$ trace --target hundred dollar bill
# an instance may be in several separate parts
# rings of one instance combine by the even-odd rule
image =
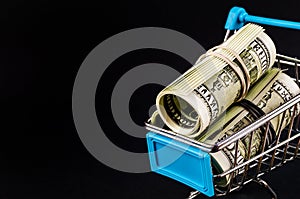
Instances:
[[[262,114],[268,113],[283,104],[296,95],[300,93],[300,89],[293,79],[279,69],[273,68],[268,71],[250,90],[243,102],[250,103],[250,108],[240,103],[236,103],[228,109],[224,115],[223,115],[205,131],[196,138],[198,141],[210,144],[214,144],[219,141],[225,139],[229,136],[238,132],[242,129],[255,121],[259,117],[257,112],[262,111]],[[250,143],[250,135],[246,136],[238,142],[238,150],[236,162],[238,164],[243,163],[245,159],[251,158],[261,150],[262,143],[262,139],[266,126],[255,129]],[[235,151],[235,142],[222,150],[211,154],[213,166],[217,173],[221,173],[230,169],[234,165]],[[269,146],[275,141],[276,135],[284,129],[291,121],[294,108],[292,108],[272,119],[270,122],[269,132],[267,134],[267,140],[266,145]],[[222,187],[228,185],[230,176],[228,174],[226,177],[216,180],[216,184]],[[299,114],[299,104],[295,113]],[[248,153],[249,145],[251,142],[250,153]]]
[[[274,43],[261,26],[249,23],[241,28],[226,41],[208,51],[202,56],[198,60],[195,65],[178,78],[159,93],[156,99],[156,106],[159,114],[166,125],[175,132],[191,137],[195,137],[204,130],[233,103],[244,98],[251,86],[274,64],[276,55],[276,49]]]

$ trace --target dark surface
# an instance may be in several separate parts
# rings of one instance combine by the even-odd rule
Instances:
[[[206,1],[205,5],[198,1],[191,2],[157,1],[116,2],[88,1],[75,2],[71,1],[13,1],[0,2],[0,21],[1,27],[0,36],[0,78],[2,125],[0,144],[0,199],[41,198],[80,198],[85,199],[108,198],[126,198],[130,199],[145,198],[165,198],[182,199],[186,197],[191,189],[184,185],[154,173],[136,174],[119,172],[104,165],[97,160],[85,149],[78,136],[72,119],[72,88],[77,71],[87,54],[102,41],[120,32],[133,28],[149,26],[169,28],[183,33],[191,37],[208,49],[220,43],[223,39],[225,33],[224,26],[227,15],[232,6],[240,6],[245,8],[249,14],[291,20],[300,21],[299,2],[283,1],[276,2],[266,1]],[[266,176],[265,178],[275,190],[280,198],[299,199],[300,160],[290,163]],[[268,34],[274,38],[279,53],[294,56],[300,55],[300,41],[299,32],[270,27],[266,27]],[[127,68],[154,60],[161,63],[172,65],[179,70],[185,71],[189,66],[186,62],[171,55],[148,52],[135,58],[131,55],[124,59],[127,63]],[[117,130],[113,129],[115,134],[110,138],[118,145],[131,151],[146,152],[146,143],[144,139],[138,139],[123,135]],[[267,192],[255,184],[251,184],[237,193],[233,193],[227,198],[268,198]],[[146,86],[137,91],[133,99],[142,96],[142,91],[152,90],[148,102],[152,104],[154,97],[161,88]],[[141,123],[148,111],[141,108],[142,112],[130,112],[137,123]],[[109,119],[106,123],[108,129],[114,125]],[[111,69],[115,76],[122,75]],[[173,57],[166,60],[165,56]]]

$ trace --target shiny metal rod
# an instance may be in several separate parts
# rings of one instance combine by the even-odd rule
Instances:
[[[190,193],[190,194],[188,198],[186,199],[192,199],[198,196],[199,194],[200,196],[200,192],[198,191],[193,191],[191,192]]]

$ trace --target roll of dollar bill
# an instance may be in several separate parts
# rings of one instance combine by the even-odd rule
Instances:
[[[158,95],[156,99],[156,107],[163,121],[172,131],[191,137],[195,137],[204,130],[221,114],[233,103],[244,98],[252,84],[258,80],[268,69],[272,67],[275,61],[276,51],[274,43],[261,26],[249,23],[244,26],[240,29],[227,40],[220,45],[211,49],[198,59],[195,65],[162,90]]]
[[[274,68],[266,72],[266,73],[250,90],[244,100],[245,101],[256,106],[260,110],[264,113],[268,113],[283,104],[296,95],[300,93],[300,90],[298,86],[291,77],[284,73],[280,69]],[[235,103],[205,131],[196,138],[198,141],[210,144],[214,144],[219,141],[225,139],[229,136],[236,133],[256,120],[256,112],[249,109],[245,106],[239,103]],[[253,132],[251,143],[250,141],[250,135],[246,136],[238,142],[238,151],[236,159],[237,164],[243,163],[246,158],[248,159],[252,157],[261,150],[262,142],[262,138],[265,131],[265,127],[260,127]],[[235,142],[222,150],[211,154],[213,166],[217,173],[222,173],[233,167],[235,155]],[[266,145],[270,145],[275,141],[276,135],[284,129],[291,121],[294,108],[291,108],[286,111],[283,118],[283,113],[277,116],[270,121],[270,129],[273,131],[267,133],[267,140]],[[230,176],[228,175],[223,178],[217,179],[215,183],[223,188],[228,185]],[[251,144],[250,149],[250,153],[248,156],[249,142]],[[296,114],[299,114],[299,107],[297,107]]]

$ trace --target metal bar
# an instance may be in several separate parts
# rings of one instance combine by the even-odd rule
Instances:
[[[300,62],[300,59],[295,58],[280,54],[277,53],[276,56],[287,60],[291,61],[293,62],[288,62],[292,65],[295,65],[295,62]]]
[[[238,145],[239,141],[238,139],[235,143],[235,151],[234,158],[235,156],[234,161],[234,162],[232,167],[235,168],[237,164],[237,159],[238,149]],[[233,178],[235,178],[235,172],[231,172],[233,173],[230,173],[230,177],[229,178],[230,182],[227,189],[226,194],[230,192],[231,190],[231,189],[233,182]]]
[[[297,62],[298,63],[297,61],[293,62],[295,63],[296,77],[296,81],[298,86],[300,86],[299,77],[299,70]],[[298,115],[296,119],[296,123],[295,127],[298,131],[299,127],[300,119],[300,115]]]
[[[299,130],[300,116],[299,114],[296,118],[296,121],[295,128],[298,132]]]
[[[275,146],[278,145],[281,135],[282,129],[281,131],[283,123],[286,113],[286,111],[284,111],[281,118],[280,123],[278,130],[280,132],[275,133],[277,134],[277,138],[276,141]],[[275,148],[273,152],[270,164],[269,170],[271,170],[272,167],[274,163],[275,158],[276,148]]]
[[[270,164],[265,161],[269,160],[269,157],[267,157],[263,159],[261,163],[261,165],[268,165]],[[253,164],[253,166],[256,166],[258,164]],[[261,167],[259,173],[261,173],[262,169],[261,171]],[[258,173],[257,176],[259,175]]]
[[[277,157],[280,152],[281,151],[277,148],[275,155],[275,158],[279,158]],[[265,156],[269,157],[270,159],[272,156],[273,155],[266,154]]]
[[[246,160],[249,160],[251,155],[251,152],[252,142],[254,131],[252,131],[250,135],[250,137],[248,149],[247,153]],[[245,168],[244,171],[240,185],[244,185],[243,184],[246,178],[248,172],[249,166],[249,164],[247,164],[246,166],[245,164]]]
[[[192,199],[198,196],[199,194],[200,196],[200,192],[198,191],[193,191],[191,192],[190,193],[190,194],[188,198],[186,199]]]
[[[296,76],[296,81],[298,86],[300,86],[299,83],[299,73],[297,61],[294,62],[295,66],[295,70],[296,74],[295,72]]]
[[[296,113],[297,107],[297,105],[295,105],[294,108],[291,119],[291,121],[289,125],[288,132],[288,136],[287,138],[289,139],[291,135],[293,125]],[[289,143],[286,143],[284,150],[284,153],[282,159],[282,164],[283,164],[286,158],[287,151],[289,146]]]
[[[298,141],[295,151],[294,156],[295,158],[299,155],[298,154],[300,143],[300,139],[299,137]]]
[[[239,139],[240,139],[261,126],[265,124],[265,122],[270,120],[277,116],[281,113],[289,108],[290,108],[300,101],[300,94],[298,94],[290,100],[279,107],[270,112],[248,126],[244,128],[237,133],[230,136],[226,139],[215,144],[213,150],[216,151],[220,150],[226,147],[230,144],[234,142]]]
[[[281,160],[283,159],[275,155],[274,157],[274,161],[276,159],[277,160]],[[273,166],[272,164],[271,167]],[[273,156],[272,157],[273,159]]]
[[[290,148],[294,149],[295,150],[297,146],[297,145],[296,142],[294,147],[294,143],[290,143]]]
[[[287,151],[286,154],[290,155],[294,155],[294,152],[291,152]],[[276,150],[279,152],[284,153],[284,150],[278,149]],[[290,144],[289,147],[290,148],[292,148]],[[294,149],[295,149],[295,148],[294,147]]]
[[[279,57],[278,55],[276,59],[277,63],[277,68],[281,69],[281,63],[280,65],[281,59],[280,55]]]
[[[295,127],[294,129],[298,131],[299,131],[300,117],[300,115],[298,115],[295,120],[296,120]]]
[[[291,152],[287,151],[286,154],[291,155],[293,156],[295,153],[296,152]],[[279,153],[283,153],[285,151],[281,149],[277,149],[278,154]],[[277,153],[275,156],[275,158],[279,159],[283,159],[278,157],[277,158]],[[268,153],[266,156],[269,157],[273,157],[268,155]],[[288,148],[292,148],[291,145],[289,145],[290,147]],[[294,149],[295,149],[295,148],[294,147]]]
[[[263,140],[261,152],[262,153],[264,152],[267,138],[267,133],[269,130],[270,125],[270,121],[269,120],[266,124],[266,128],[263,136]],[[260,171],[262,162],[263,156],[259,158],[258,163],[256,174],[256,178],[257,176]]]
[[[222,191],[218,190],[216,190],[220,193],[216,193],[215,196],[217,197],[221,197],[226,195],[227,194]]]
[[[228,38],[229,36],[231,31],[229,30],[227,30],[224,38],[224,43]]]
[[[277,58],[275,59],[277,63],[280,62],[281,64],[285,64],[290,66],[294,66],[295,64],[295,62],[293,61],[282,60],[281,58]]]

